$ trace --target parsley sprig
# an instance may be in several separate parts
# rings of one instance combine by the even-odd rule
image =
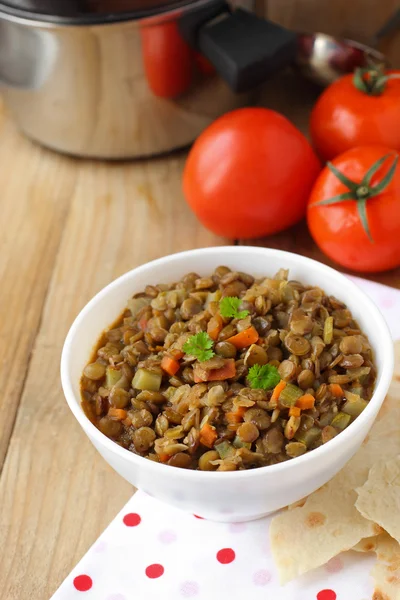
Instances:
[[[195,357],[202,362],[211,359],[215,354],[213,350],[213,341],[207,333],[202,331],[190,337],[185,343],[183,347],[183,351],[187,354]]]
[[[275,366],[268,364],[264,365],[260,365],[256,364],[249,369],[247,377],[250,383],[251,388],[256,389],[261,389],[268,390],[274,388],[279,382],[281,378],[277,369]]]
[[[242,301],[239,297],[224,297],[220,302],[219,307],[220,313],[223,317],[228,318],[244,319],[250,312],[246,310],[239,311],[239,307]]]

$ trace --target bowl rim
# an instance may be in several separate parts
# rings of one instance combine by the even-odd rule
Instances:
[[[339,448],[338,444],[345,444],[346,440],[358,432],[362,431],[377,403],[382,404],[391,381],[394,367],[394,356],[393,341],[386,321],[377,306],[356,284],[342,273],[318,261],[295,253],[269,248],[254,246],[231,246],[227,245],[195,249],[174,253],[145,263],[123,274],[101,289],[81,310],[70,327],[63,346],[60,367],[62,388],[68,405],[81,427],[89,437],[112,453],[138,467],[147,468],[155,474],[166,474],[165,467],[174,468],[170,475],[190,479],[212,480],[216,481],[245,479],[270,474],[282,474],[296,467],[300,468],[310,462],[319,460],[324,464],[323,457]],[[247,470],[224,472],[183,469],[155,462],[135,454],[124,448],[100,432],[84,413],[79,400],[74,393],[68,371],[72,350],[72,345],[75,334],[84,324],[86,316],[96,304],[112,290],[126,280],[164,263],[200,255],[207,255],[216,253],[223,254],[228,252],[234,256],[242,253],[250,255],[256,253],[285,258],[299,264],[306,265],[310,268],[315,268],[324,270],[350,288],[355,304],[359,298],[367,306],[369,313],[378,324],[385,356],[378,384],[368,405],[362,413],[350,426],[326,444],[291,460],[276,464]],[[377,396],[383,396],[382,400],[377,400]]]

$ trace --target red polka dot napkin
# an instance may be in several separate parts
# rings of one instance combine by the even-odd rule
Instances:
[[[242,600],[246,598],[257,600],[366,600],[371,598],[373,589],[368,575],[373,563],[372,558],[352,552],[334,558],[324,567],[284,587],[280,587],[270,552],[268,531],[270,518],[244,523],[215,523],[196,517],[164,504],[142,492],[137,492],[60,587],[52,600],[168,600]]]
[[[198,515],[186,514],[139,491],[130,500],[55,593],[51,600],[178,600],[183,599],[206,600],[312,600],[371,600],[373,587],[369,574],[374,561],[374,557],[350,551],[334,558],[324,566],[283,587],[279,585],[269,546],[269,531],[270,517],[246,523],[217,523],[205,520]],[[400,303],[400,291],[359,279],[353,278],[356,283],[365,290],[380,308],[390,327],[394,338],[400,338],[400,322],[398,318]]]

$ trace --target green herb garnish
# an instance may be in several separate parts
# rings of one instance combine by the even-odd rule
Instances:
[[[187,354],[194,356],[201,362],[211,359],[215,354],[212,349],[213,345],[213,341],[206,332],[199,332],[188,339],[185,343],[183,347],[183,351]]]
[[[245,310],[239,311],[239,307],[242,302],[240,298],[236,297],[225,297],[220,301],[219,305],[220,313],[223,317],[227,318],[231,318],[242,319],[248,316],[249,311]]]
[[[252,366],[249,370],[247,377],[250,383],[251,388],[256,389],[261,389],[268,390],[274,388],[279,382],[281,378],[277,369],[275,366],[269,364],[263,365],[256,365],[258,364]]]

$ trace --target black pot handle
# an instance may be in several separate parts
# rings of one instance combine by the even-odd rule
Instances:
[[[271,22],[242,9],[231,10],[227,3],[220,1],[209,6],[200,8],[181,17],[180,22],[180,30],[183,36],[189,44],[204,55],[214,66],[217,71],[227,82],[234,91],[239,92],[246,91],[265,81],[270,76],[277,71],[292,63],[296,55],[297,47],[297,34]]]

